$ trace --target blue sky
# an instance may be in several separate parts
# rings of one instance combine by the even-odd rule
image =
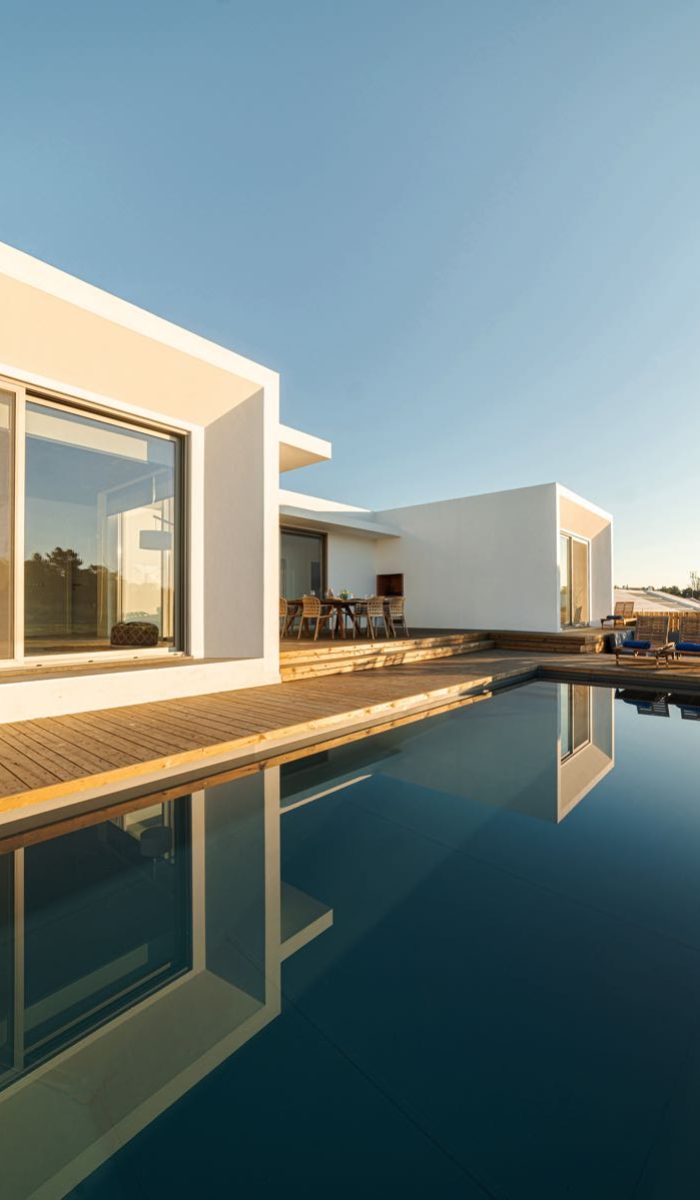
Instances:
[[[686,585],[689,570],[699,569],[700,355],[700,6],[694,2],[471,0],[118,0],[3,0],[2,185],[0,189],[0,238],[281,371],[283,420],[335,441],[335,462],[286,476],[288,487],[380,507],[559,479],[616,515],[616,582]]]

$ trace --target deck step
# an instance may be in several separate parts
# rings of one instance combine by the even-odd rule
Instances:
[[[441,647],[467,647],[492,636],[482,631],[468,631],[463,633],[426,636],[411,638],[374,640],[352,639],[323,640],[318,642],[304,641],[297,644],[291,639],[283,644],[280,654],[280,663],[284,665],[299,664],[303,662],[315,662],[331,658],[346,659],[352,657],[365,657],[367,653],[393,655],[405,648],[428,650]]]
[[[470,638],[466,641],[425,647],[415,646],[409,642],[394,644],[390,647],[383,646],[378,650],[365,646],[364,653],[330,654],[310,659],[300,654],[290,654],[281,664],[281,679],[286,681],[371,670],[387,667],[418,663],[493,649],[493,642],[488,639],[475,640]]]
[[[557,634],[535,633],[516,631],[492,631],[490,635],[497,649],[535,653],[587,654],[601,654],[605,648],[605,633],[588,628],[578,633]]]

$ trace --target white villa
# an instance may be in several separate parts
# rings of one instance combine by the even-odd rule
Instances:
[[[408,624],[415,628],[559,631],[562,626],[595,623],[613,609],[612,518],[558,483],[375,512],[283,490],[279,474],[331,457],[330,443],[279,424],[279,376],[274,372],[0,243],[0,723],[277,682],[279,678],[278,596],[346,589],[358,595],[401,591],[406,597]]]

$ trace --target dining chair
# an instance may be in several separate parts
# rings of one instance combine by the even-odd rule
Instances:
[[[299,624],[298,638],[301,638],[305,622],[310,633],[310,623],[315,621],[314,640],[317,640],[320,628],[323,623],[328,623],[329,633],[333,636],[334,632],[330,623],[336,615],[334,607],[325,606],[317,596],[304,595],[302,599],[302,606]]]
[[[363,614],[366,618],[369,637],[373,638],[377,636],[375,625],[376,622],[382,621],[384,626],[385,636],[389,638],[389,625],[387,619],[387,614],[384,597],[374,596],[367,599]]]
[[[387,605],[390,628],[394,636],[398,636],[397,631],[397,627],[401,627],[404,636],[409,637],[410,635],[405,616],[405,598],[396,596],[388,598]]]
[[[298,614],[298,605],[289,603],[284,597],[279,597],[280,638],[288,637]]]

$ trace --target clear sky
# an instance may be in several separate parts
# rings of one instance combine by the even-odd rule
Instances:
[[[690,569],[700,570],[699,474],[700,452],[700,5],[694,0],[245,0],[0,0],[2,43],[0,238],[281,371],[283,420],[335,441],[335,462],[285,476],[288,486],[347,501],[380,507],[558,479],[616,515],[616,582],[685,585]]]

